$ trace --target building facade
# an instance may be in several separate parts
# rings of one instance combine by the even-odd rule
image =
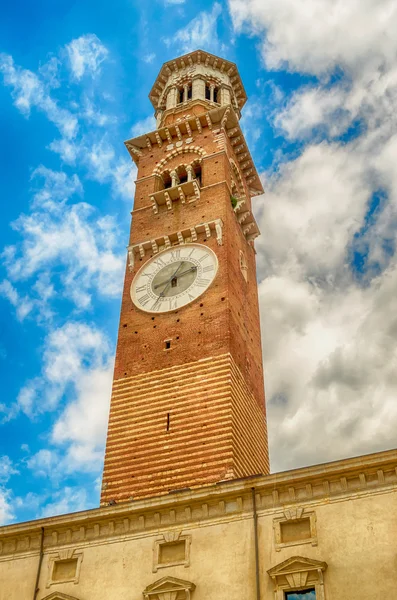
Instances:
[[[197,51],[164,64],[149,95],[156,113],[157,130],[127,141],[126,146],[138,169],[121,311],[100,508],[0,528],[0,600],[262,600],[360,600],[393,598],[397,576],[397,451],[391,451],[270,475],[269,466],[254,244],[259,231],[252,212],[251,198],[264,192],[238,121],[247,97],[235,64],[202,51]]]

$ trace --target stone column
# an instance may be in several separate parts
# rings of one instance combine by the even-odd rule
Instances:
[[[192,99],[205,99],[205,82],[203,79],[199,78],[195,78],[192,82]]]
[[[189,182],[193,180],[194,176],[194,171],[192,166],[191,165],[187,165],[186,169],[187,175],[187,181]]]
[[[176,170],[172,170],[170,173],[171,181],[171,187],[175,187],[179,183],[179,179]]]
[[[177,103],[177,91],[176,87],[172,87],[168,92],[166,102],[166,109],[169,109],[175,107]]]
[[[214,84],[210,84],[210,101],[213,102],[214,102],[214,92],[215,86]]]

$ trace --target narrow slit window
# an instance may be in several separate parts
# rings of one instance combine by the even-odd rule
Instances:
[[[168,411],[167,416],[166,431],[169,431],[170,429],[170,414]]]
[[[165,343],[165,349],[170,349],[171,347],[171,340],[166,340]]]

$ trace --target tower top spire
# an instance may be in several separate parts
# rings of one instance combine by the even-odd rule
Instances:
[[[173,123],[187,109],[195,114],[221,106],[232,106],[239,119],[247,97],[242,81],[235,63],[229,61],[202,50],[197,50],[164,63],[149,94],[149,97],[154,108],[158,127]]]

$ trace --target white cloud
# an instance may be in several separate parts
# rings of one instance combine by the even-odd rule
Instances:
[[[93,370],[98,376],[103,370],[107,371],[109,367],[108,363],[110,350],[108,340],[100,330],[86,324],[72,321],[50,332],[45,341],[45,347],[43,353],[43,363],[41,376],[27,383],[20,393],[20,407],[30,416],[42,412],[54,409],[69,388],[76,392],[80,384],[79,379]],[[25,400],[22,404],[21,398]]]
[[[394,63],[397,41],[394,34],[397,23],[397,14],[393,0],[352,0],[342,6],[332,0],[307,0],[304,5],[291,0],[269,0],[265,3],[261,0],[229,0],[229,6],[234,25],[237,31],[247,29],[251,33],[263,35],[262,54],[268,68],[281,69],[287,64],[289,68],[297,71],[321,75],[334,69],[335,65],[340,65],[345,71],[356,71],[374,65]]]
[[[35,306],[43,306],[45,300],[53,296],[52,278],[56,277],[62,284],[62,288],[57,290],[58,294],[71,300],[78,308],[86,308],[90,305],[92,293],[96,292],[105,297],[117,295],[120,290],[124,265],[124,259],[114,251],[118,243],[118,230],[115,223],[111,217],[97,217],[93,207],[83,202],[68,205],[68,200],[76,193],[81,193],[81,184],[76,176],[69,177],[62,172],[55,172],[40,166],[33,174],[34,181],[43,182],[33,195],[32,212],[28,215],[21,215],[13,225],[14,229],[20,233],[22,239],[19,244],[6,247],[2,256],[9,278],[14,282],[40,277],[41,284],[37,283],[30,291],[39,303]],[[47,289],[43,295],[43,286]]]
[[[156,54],[154,53],[149,53],[143,57],[143,61],[148,64],[154,63],[153,62],[156,57]],[[183,1],[185,0],[181,0]]]
[[[186,53],[202,48],[211,51],[218,51],[221,46],[217,31],[217,21],[222,12],[222,7],[217,1],[213,5],[212,10],[208,12],[202,11],[184,27],[175,32],[172,38],[168,38],[164,41],[169,45],[176,45],[179,51]]]
[[[11,495],[10,491],[0,486],[0,525],[5,525],[13,520],[15,517],[12,504]]]
[[[149,116],[141,120],[136,122],[131,128],[131,137],[137,137],[144,134],[156,130],[156,121],[153,115],[149,115]]]
[[[61,480],[66,474],[78,471],[98,471],[102,462],[108,416],[113,370],[113,364],[110,345],[105,335],[98,329],[85,323],[70,322],[65,325],[50,332],[45,341],[42,372],[40,376],[26,384],[19,396],[19,408],[31,418],[44,411],[55,410],[61,401],[68,400],[54,424],[50,438],[51,446],[40,450],[28,459],[27,466],[38,476],[45,476],[55,480]],[[29,399],[22,403],[22,398]]]
[[[18,470],[15,469],[10,458],[4,455],[5,456],[0,456],[0,525],[4,525],[13,520],[14,516],[13,504],[10,490],[6,489],[4,486],[13,475],[18,474]]]
[[[38,513],[38,518],[44,518],[59,515],[82,511],[91,508],[86,490],[81,487],[72,488],[68,486],[52,494],[52,501],[46,503],[43,509]]]
[[[257,243],[259,274],[259,286],[272,468],[277,470],[393,447],[397,422],[396,393],[397,335],[395,290],[397,286],[397,179],[394,166],[397,147],[397,76],[396,68],[397,44],[395,34],[397,14],[389,0],[359,2],[355,0],[342,8],[329,0],[311,0],[303,7],[290,0],[271,0],[265,4],[259,0],[228,0],[236,30],[260,36],[262,57],[267,68],[297,71],[318,77],[294,91],[287,102],[281,97],[272,110],[277,133],[299,143],[299,157],[285,157],[265,179],[266,196],[257,200],[257,216],[262,234]],[[381,197],[377,207],[374,198]]]
[[[58,103],[51,97],[50,92],[51,86],[46,84],[33,72],[22,68],[15,65],[12,57],[6,54],[0,54],[0,71],[3,75],[5,85],[11,87],[15,106],[28,118],[32,107],[36,107],[44,113],[50,121],[54,123],[65,138],[69,139],[74,137],[77,133],[78,129],[78,121],[75,115],[63,108],[59,107]]]
[[[29,314],[33,308],[33,303],[30,299],[25,297],[21,297],[15,287],[7,280],[3,280],[0,284],[0,295],[1,295],[8,299],[11,304],[16,310],[16,316],[19,321],[23,321]]]
[[[70,67],[74,77],[78,80],[87,75],[94,76],[100,72],[100,66],[107,57],[109,53],[107,49],[101,42],[97,36],[93,34],[87,34],[71,41],[66,47],[70,63]]]
[[[0,483],[7,483],[12,475],[18,474],[18,470],[14,468],[13,464],[11,460],[7,455],[2,455],[4,456],[0,456]]]

